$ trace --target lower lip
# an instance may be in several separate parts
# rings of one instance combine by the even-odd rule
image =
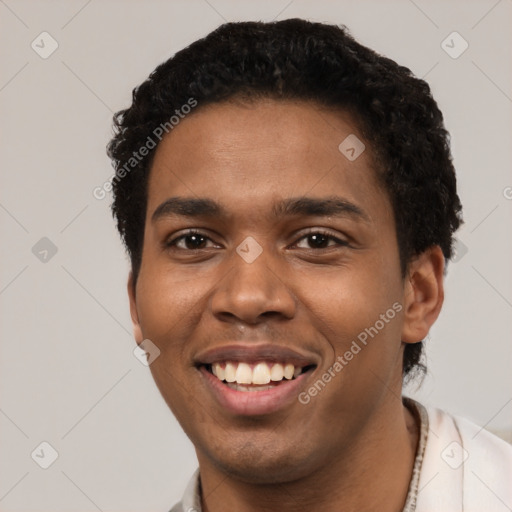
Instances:
[[[199,370],[213,394],[222,407],[229,412],[236,415],[243,415],[248,416],[268,414],[279,411],[294,401],[296,401],[305,380],[311,371],[306,372],[291,380],[285,380],[271,389],[252,392],[238,391],[229,387],[212,374],[202,365]]]

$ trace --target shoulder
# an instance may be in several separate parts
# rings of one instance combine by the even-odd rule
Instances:
[[[474,512],[484,510],[488,512],[498,512],[510,510],[512,506],[512,493],[510,482],[512,471],[512,446],[467,419],[451,415],[446,412],[436,408],[427,407],[428,425],[428,435],[420,477],[417,512],[436,510],[445,510]]]
[[[199,469],[198,467],[191,477],[183,494],[182,500],[174,505],[169,512],[201,512],[201,499],[200,495],[201,493],[200,486]]]
[[[180,501],[174,505],[170,510],[169,512],[200,512],[200,509],[197,509],[194,507],[184,505],[183,501]]]
[[[512,477],[512,446],[506,442],[481,427],[466,419],[455,416],[453,420],[462,440],[462,444],[467,453],[465,480],[465,493],[469,500],[477,500],[478,496],[483,495],[487,497],[488,502],[494,502],[497,510],[509,510],[512,506],[512,488],[510,484]]]
[[[465,418],[453,415],[436,408],[427,408],[429,420],[429,428],[433,435],[438,429],[440,437],[439,441],[446,441],[454,443],[452,447],[456,455],[460,452],[460,463],[465,465],[471,471],[485,473],[494,472],[498,469],[508,470],[504,473],[500,472],[501,478],[509,478],[512,467],[512,445],[499,438],[482,427]],[[448,459],[453,451],[449,450],[441,456]]]

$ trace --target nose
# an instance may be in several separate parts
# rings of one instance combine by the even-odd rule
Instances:
[[[221,282],[212,297],[211,304],[213,314],[220,320],[255,325],[271,317],[289,319],[294,318],[296,307],[296,301],[291,291],[276,270],[279,266],[271,263],[269,255],[264,251],[256,260],[249,263],[242,258],[237,253],[233,253],[233,265],[232,269]]]

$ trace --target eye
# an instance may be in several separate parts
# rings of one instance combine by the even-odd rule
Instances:
[[[349,246],[348,242],[342,240],[327,232],[321,231],[313,231],[300,238],[296,244],[299,248],[312,249],[326,249],[337,246]],[[299,245],[301,241],[305,241],[305,243],[311,245],[308,247],[303,245],[302,247]]]
[[[197,230],[191,229],[185,233],[164,242],[165,248],[176,248],[180,250],[189,251],[206,249],[217,246],[209,237]],[[295,245],[302,249],[314,249],[318,250],[327,249],[338,246],[349,246],[347,242],[335,236],[328,232],[320,231],[313,231],[299,238]]]
[[[194,230],[189,230],[189,231],[173,239],[166,241],[164,245],[167,248],[171,248],[175,247],[181,250],[199,250],[209,248],[207,245],[208,241],[212,242],[213,245],[209,247],[215,246],[210,238],[198,231]]]

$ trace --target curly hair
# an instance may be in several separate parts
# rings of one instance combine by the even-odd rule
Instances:
[[[112,180],[113,197],[112,212],[130,258],[135,283],[141,265],[147,198],[147,182],[156,145],[152,136],[158,126],[169,126],[169,119],[185,105],[197,102],[198,107],[239,97],[250,99],[267,98],[311,101],[333,108],[341,108],[354,114],[363,136],[370,144],[377,163],[377,176],[387,192],[393,207],[402,273],[404,277],[411,258],[436,245],[441,247],[446,260],[450,259],[454,243],[453,234],[462,222],[462,208],[456,189],[456,178],[451,156],[449,134],[444,128],[443,117],[426,82],[415,77],[410,70],[356,42],[345,27],[309,22],[298,18],[271,23],[255,22],[226,23],[158,66],[142,84],[133,90],[131,106],[114,114],[114,135],[106,147],[116,173]],[[404,378],[414,369],[425,369],[421,362],[423,342],[405,346],[403,366]],[[142,147],[147,147],[147,158],[133,159]]]

